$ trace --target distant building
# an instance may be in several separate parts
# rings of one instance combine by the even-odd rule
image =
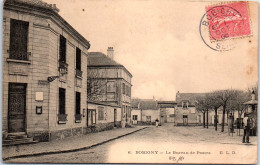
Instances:
[[[160,122],[161,124],[166,123],[175,123],[175,111],[177,104],[177,102],[175,101],[158,101],[158,105],[160,110]]]
[[[176,92],[176,98],[177,106],[175,110],[175,125],[182,125],[186,126],[191,125],[202,125],[204,119],[203,114],[202,112],[197,110],[195,106],[196,99],[199,97],[203,97],[207,94],[205,93],[180,93],[179,90],[177,94]],[[214,125],[214,119],[215,113],[213,109],[209,109],[208,114],[208,120],[207,119],[206,112],[205,113],[205,124],[208,121],[209,126],[210,125]],[[223,120],[223,107],[218,108],[217,119],[218,124],[222,124]],[[237,119],[238,117],[238,113],[236,110],[234,113],[234,118]],[[225,119],[225,123],[226,125],[228,121],[226,113],[224,117]]]
[[[130,123],[131,117],[131,89],[132,85],[131,82],[132,74],[122,65],[113,60],[114,55],[114,51],[112,47],[109,47],[107,51],[107,55],[100,52],[90,52],[88,55],[88,91],[87,89],[88,102],[97,102],[110,105],[117,106],[121,107],[121,111],[117,110],[117,113],[121,114],[120,122],[122,121],[123,128],[126,122]],[[98,111],[97,114],[98,116]]]
[[[177,94],[176,92],[176,98],[177,106],[175,112],[175,125],[185,125],[183,126],[192,125],[201,125],[203,122],[203,113],[198,111],[195,106],[196,98],[199,96],[205,96],[205,93],[180,93],[179,90]]]
[[[3,69],[3,89],[2,94],[3,98],[2,117],[2,131],[5,138],[15,139],[16,136],[34,138],[32,140],[47,141],[85,133],[87,125],[86,111],[87,70],[82,67],[87,65],[87,53],[90,46],[89,42],[59,15],[56,5],[44,3],[40,0],[29,1],[25,0],[6,0],[4,4],[3,21],[3,47],[2,51]]]
[[[131,113],[132,123],[135,124],[147,124],[149,125],[154,124],[156,119],[160,120],[160,111],[158,106],[157,101],[156,101],[152,99],[132,99],[132,109]]]

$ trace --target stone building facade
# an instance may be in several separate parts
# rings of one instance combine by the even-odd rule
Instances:
[[[121,127],[121,107],[114,105],[107,104],[98,102],[93,102],[89,101],[88,104],[88,113],[87,126],[88,124],[87,132],[97,132],[112,129],[115,127]]]
[[[40,0],[29,1],[23,0],[6,0],[4,5],[3,22],[3,47],[2,51],[3,69],[3,101],[2,118],[3,134],[7,137],[14,134],[24,134],[39,141],[47,141],[55,139],[61,139],[65,137],[81,134],[86,130],[87,122],[86,113],[87,105],[87,68],[82,67],[87,65],[87,54],[91,44],[58,14],[58,10],[55,5],[45,3]]]
[[[166,123],[175,123],[175,111],[177,104],[177,102],[173,101],[158,101],[158,105],[160,110],[160,120],[161,124]]]
[[[195,105],[196,97],[200,96],[204,96],[204,93],[180,93],[179,90],[177,94],[176,92],[176,99],[177,105],[175,111],[175,125],[179,126],[180,125],[186,126],[191,125],[201,125],[203,122],[203,113],[199,112],[196,108]]]
[[[132,109],[131,114],[132,124],[143,124],[141,125],[149,124],[147,125],[155,124],[155,120],[158,119],[160,122],[160,112],[157,101],[152,99],[133,99],[132,102]]]
[[[90,52],[88,55],[88,91],[88,101],[98,102],[121,107],[121,119],[122,125],[124,128],[125,123],[130,123],[131,119],[131,89],[132,85],[131,82],[132,74],[122,65],[113,60],[113,48],[109,46],[107,55],[100,52]]]

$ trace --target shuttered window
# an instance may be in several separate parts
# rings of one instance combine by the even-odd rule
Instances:
[[[60,49],[59,53],[60,57],[59,61],[62,62],[66,63],[66,38],[64,36],[60,35]]]
[[[98,120],[104,120],[104,107],[98,107]]]
[[[29,60],[28,57],[27,51],[28,37],[28,32],[29,22],[22,21],[18,20],[11,19],[10,24],[10,51],[9,49],[10,56],[8,56],[12,59],[21,60]]]
[[[76,92],[76,101],[75,112],[76,114],[80,114],[80,110],[81,106],[80,107],[81,101],[81,93],[80,92]]]
[[[66,107],[65,103],[66,97],[65,98],[66,93],[66,89],[62,88],[59,88],[59,114],[65,114],[65,108],[66,110],[65,106]]]
[[[81,71],[81,51],[77,46],[76,51],[76,69]]]

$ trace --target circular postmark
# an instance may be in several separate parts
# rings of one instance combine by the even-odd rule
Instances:
[[[246,35],[246,31],[244,27],[245,25],[245,19],[240,13],[240,12],[233,8],[229,6],[224,5],[220,5],[220,6],[211,7],[207,8],[207,12],[203,15],[201,19],[199,28],[200,32],[200,35],[204,43],[210,48],[216,51],[227,51],[233,49],[235,46],[235,40],[231,40],[231,38],[233,38],[244,35],[244,32]]]

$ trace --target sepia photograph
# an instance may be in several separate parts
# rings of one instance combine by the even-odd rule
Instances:
[[[2,0],[2,7],[2,114],[2,163],[29,164],[41,163],[46,164],[75,164],[79,163],[90,164],[118,163],[123,164],[145,164],[149,163],[172,164],[257,164],[258,126],[258,89],[259,5],[257,1],[171,0]]]

